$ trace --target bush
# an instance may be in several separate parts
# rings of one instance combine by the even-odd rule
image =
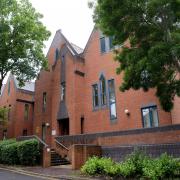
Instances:
[[[39,144],[37,140],[33,139],[34,140],[27,140],[19,142],[18,151],[17,151],[19,159],[21,165],[35,165],[39,162],[36,162],[40,159],[39,157],[40,155]]]
[[[0,141],[0,163],[2,163],[2,156],[3,158],[2,153],[2,148],[5,146],[16,142],[16,140],[14,139],[8,139],[10,140],[6,140]]]
[[[155,159],[151,159],[151,158],[146,156],[141,152],[137,151],[127,157],[125,161],[121,163],[116,163],[109,158],[103,158],[93,157],[88,159],[88,160],[81,169],[81,172],[88,175],[104,175],[112,177],[121,177],[119,176],[126,178],[136,178],[140,179],[142,178],[155,180],[158,179],[163,179],[168,178],[179,177],[180,173],[180,162],[173,158],[173,157],[169,156],[166,154],[162,154],[159,158]]]
[[[10,143],[12,144],[5,145],[1,148],[1,152],[2,158],[1,156],[2,160],[2,163],[11,165],[18,164],[19,164],[19,159],[17,155],[18,143]]]
[[[156,159],[149,159],[148,162],[147,160],[145,165],[144,163],[143,172],[143,176],[147,178],[153,179],[154,180],[158,179],[174,177],[179,174],[180,167],[177,160],[173,159],[170,155],[169,157],[166,153],[160,156],[160,158]]]

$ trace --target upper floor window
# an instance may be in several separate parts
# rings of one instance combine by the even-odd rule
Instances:
[[[108,81],[109,96],[109,100],[110,112],[110,119],[112,120],[117,118],[116,105],[115,90],[114,79],[112,79]]]
[[[106,37],[101,37],[103,38],[100,38],[101,52],[102,53],[106,52],[105,38]]]
[[[143,127],[147,128],[150,127],[158,127],[159,121],[158,119],[157,106],[148,106],[150,107],[146,107],[141,109],[143,121]]]
[[[10,95],[10,87],[11,89],[10,84],[10,80],[8,83],[8,95]]]
[[[64,82],[62,83],[61,84],[61,101],[64,101],[65,99],[65,90],[66,86],[65,88],[65,82]]]
[[[59,58],[59,51],[60,50],[56,49],[55,54],[55,60],[56,62]]]
[[[106,105],[107,104],[106,91],[106,81],[104,76],[102,75],[100,78],[100,93],[101,101],[101,105]]]
[[[47,99],[47,93],[45,92],[43,92],[43,113],[46,109],[46,105]]]
[[[93,107],[95,107],[99,106],[98,92],[98,84],[95,84],[92,86],[93,90]]]
[[[113,44],[113,37],[112,36],[108,37],[104,37],[106,36],[100,38],[100,43],[101,53],[104,53],[110,51],[112,48],[113,50],[114,45]]]
[[[24,120],[28,120],[29,118],[29,104],[25,104],[24,111]]]

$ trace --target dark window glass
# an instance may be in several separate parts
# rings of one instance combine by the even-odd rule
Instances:
[[[96,84],[92,86],[93,88],[93,107],[97,107],[99,105],[98,94],[98,85]]]
[[[104,37],[100,38],[100,39],[101,53],[102,53],[106,52],[105,39],[105,37]]]
[[[64,82],[62,83],[61,84],[61,101],[64,101],[65,99],[65,91],[66,85],[65,87],[65,82]]]
[[[10,80],[8,83],[8,95],[10,95]]]
[[[47,100],[47,93],[45,92],[43,92],[43,113],[46,109],[46,106],[47,102],[46,104]]]
[[[29,116],[29,105],[27,104],[25,104],[24,115],[24,119],[27,120],[28,120]]]
[[[106,91],[106,81],[104,77],[105,76],[101,76],[100,81],[100,91],[101,101],[101,105],[106,105],[107,104]]]
[[[110,113],[110,119],[112,120],[117,118],[116,105],[115,90],[114,80],[112,79],[113,80],[109,80],[108,83],[109,95],[109,99]]]
[[[56,62],[59,58],[59,51],[60,50],[56,49],[55,54],[55,60]]]
[[[147,128],[150,127],[158,127],[158,118],[157,107],[155,106],[150,107],[142,108],[142,113],[143,123],[143,127]]]
[[[113,44],[113,36],[110,36],[109,39],[109,49],[112,49],[114,47]]]
[[[28,134],[27,133],[27,129],[24,129],[23,132],[23,136],[27,136]]]

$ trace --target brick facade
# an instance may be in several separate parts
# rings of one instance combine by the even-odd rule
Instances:
[[[42,71],[39,76],[38,80],[36,80],[35,95],[35,115],[34,132],[42,138],[42,125],[48,123],[49,126],[44,126],[46,142],[53,145],[55,136],[68,135],[75,135],[83,133],[90,133],[114,131],[133,129],[143,128],[141,108],[153,105],[157,106],[158,118],[159,122],[158,126],[163,126],[170,125],[174,123],[179,124],[179,103],[176,99],[173,114],[163,111],[155,94],[155,90],[151,89],[147,92],[140,90],[130,90],[123,93],[119,91],[119,87],[122,82],[122,75],[117,75],[115,73],[118,63],[113,60],[113,55],[112,51],[101,53],[100,48],[100,38],[101,34],[98,30],[94,29],[83,52],[77,52],[75,48],[67,40],[60,31],[57,31],[50,48],[47,56],[49,61],[49,71]],[[116,103],[117,119],[113,121],[110,120],[110,111],[108,102],[105,106],[94,109],[93,107],[92,94],[92,84],[99,83],[101,74],[105,77],[107,87],[108,80],[114,79]],[[45,112],[42,112],[43,100],[43,92],[46,92],[47,96],[47,106]],[[61,102],[61,83],[65,81],[65,100]],[[129,115],[125,114],[125,110],[129,110]],[[59,53],[57,59],[57,49]],[[107,93],[107,98],[108,96],[108,90]]]
[[[3,139],[3,131],[7,129],[6,137],[9,138],[14,138],[23,135],[23,130],[25,135],[32,135],[33,133],[33,118],[34,104],[34,100],[33,95],[34,97],[34,92],[32,91],[26,90],[22,88],[19,88],[17,82],[14,77],[15,76],[10,75],[3,89],[2,93],[0,97],[0,107],[4,107],[9,108],[9,113],[8,124],[6,128],[4,129],[3,130],[1,126],[0,129],[0,139]],[[28,107],[28,116],[29,117],[25,118],[25,105],[29,106]],[[9,94],[8,91],[8,85],[10,89]]]

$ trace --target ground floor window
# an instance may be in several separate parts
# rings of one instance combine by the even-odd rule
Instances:
[[[151,107],[146,107],[141,109],[142,113],[143,125],[144,128],[153,127],[158,127],[159,121],[158,119],[157,106],[149,106]]]

